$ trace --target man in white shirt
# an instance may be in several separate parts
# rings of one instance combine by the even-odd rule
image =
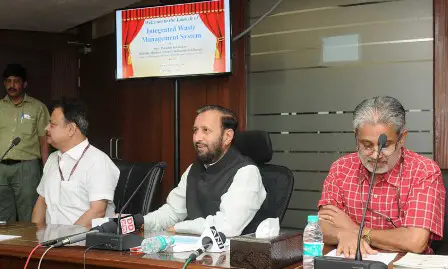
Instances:
[[[233,112],[220,106],[210,105],[198,109],[193,129],[193,143],[197,156],[197,161],[188,167],[184,173],[178,186],[172,190],[167,199],[167,203],[157,210],[145,216],[145,228],[154,231],[165,229],[175,232],[181,233],[202,234],[207,226],[215,226],[218,231],[222,232],[228,237],[238,236],[252,220],[266,198],[266,193],[259,170],[254,163],[231,146],[238,123]]]
[[[86,136],[88,131],[87,110],[85,104],[80,101],[74,101],[66,100],[56,105],[51,115],[50,122],[46,128],[48,143],[59,150],[50,155],[45,165],[42,178],[37,190],[39,196],[32,213],[32,222],[39,225],[46,224],[71,224],[80,225],[90,228],[92,219],[113,216],[115,207],[113,203],[114,193],[120,174],[119,170],[106,154],[90,144]]]

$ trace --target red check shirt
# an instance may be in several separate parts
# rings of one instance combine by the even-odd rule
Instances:
[[[393,223],[387,220],[387,216],[391,218],[396,227],[415,227],[427,229],[431,232],[430,240],[440,240],[443,235],[445,204],[445,190],[440,169],[434,161],[409,150],[403,148],[402,157],[392,170],[386,173],[373,187],[371,198],[366,216],[365,227],[373,229],[394,229]],[[345,211],[355,223],[360,224],[364,207],[366,203],[369,187],[370,173],[362,164],[357,153],[352,153],[341,158],[334,162],[324,183],[321,197],[318,206],[331,204]],[[432,252],[428,245],[427,252]]]

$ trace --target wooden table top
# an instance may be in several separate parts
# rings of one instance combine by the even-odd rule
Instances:
[[[40,242],[85,231],[86,229],[80,226],[56,225],[49,225],[42,229],[38,229],[33,223],[16,223],[0,224],[0,235],[17,235],[22,237],[5,241],[0,241],[0,256],[5,257],[14,257],[20,260],[23,259],[22,269],[26,258],[34,247]],[[88,265],[105,268],[181,268],[183,264],[190,254],[190,252],[178,253],[160,253],[148,255],[146,254],[114,251],[106,250],[98,250],[92,249],[87,254],[86,261]],[[79,264],[83,264],[85,246],[83,241],[76,246],[68,246],[61,248],[50,249],[44,259],[43,264],[52,262],[61,265],[60,263],[77,265],[79,269]],[[230,268],[230,255],[228,251],[223,253],[213,253],[205,254],[202,259],[191,263],[187,268]],[[47,248],[41,247],[33,254],[32,259],[36,262]],[[302,268],[301,263],[286,267],[289,269],[295,269]],[[324,253],[329,253],[335,246],[325,246]],[[388,268],[393,268],[392,263]],[[52,266],[47,266],[44,268],[49,268]]]

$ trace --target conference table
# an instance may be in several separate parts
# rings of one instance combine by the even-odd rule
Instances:
[[[15,235],[20,237],[4,241],[0,241],[0,269],[23,268],[29,254],[36,245],[40,242],[85,231],[85,227],[62,225],[49,225],[45,227],[36,227],[34,224],[17,222],[15,223],[0,224],[0,237],[6,235]],[[128,251],[114,251],[93,249],[88,251],[86,258],[86,268],[130,268],[134,269],[143,268],[182,268],[184,262],[189,256],[190,252],[178,253],[173,253],[167,252],[148,255],[140,253],[132,253]],[[42,269],[57,268],[83,268],[85,247],[83,241],[74,246],[67,246],[59,248],[54,248],[48,251],[43,260],[41,266]],[[213,253],[204,255],[201,260],[192,262],[187,268],[230,268],[230,255],[228,251],[223,253]],[[46,249],[45,247],[39,247],[33,254],[29,264],[27,268],[37,268],[39,260]],[[301,262],[287,267],[287,269],[297,269],[302,268]],[[334,246],[325,246],[324,251],[326,253],[334,249]],[[392,263],[389,268],[393,268]],[[142,235],[148,236],[142,232]],[[402,256],[400,254],[397,259]]]

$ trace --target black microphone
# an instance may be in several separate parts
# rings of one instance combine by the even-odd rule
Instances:
[[[358,235],[357,242],[357,247],[356,251],[355,260],[343,258],[320,256],[322,257],[314,257],[314,269],[329,269],[333,268],[344,269],[387,269],[389,266],[381,262],[375,261],[363,261],[362,256],[360,250],[360,246],[366,215],[367,210],[372,192],[374,179],[376,172],[378,161],[382,150],[385,146],[387,142],[387,137],[385,134],[381,134],[378,139],[378,151],[377,157],[375,161],[370,180],[369,184],[369,188],[367,200],[366,204],[363,210],[362,218]]]
[[[16,146],[21,142],[21,138],[19,137],[17,137],[13,139],[10,146],[9,147],[0,158],[0,162],[2,161],[7,154],[12,148]]]
[[[198,249],[194,251],[193,252],[189,257],[190,260],[191,258],[191,261],[196,260],[196,258],[205,252],[211,249],[213,245],[213,241],[210,237],[206,236],[202,238],[202,246]]]
[[[87,234],[86,242],[86,246],[99,249],[114,250],[123,251],[140,245],[144,238],[139,235],[131,233],[126,234],[122,232],[124,230],[122,225],[126,225],[126,223],[122,223],[122,218],[122,214],[131,202],[133,198],[143,185],[149,177],[151,175],[157,171],[156,169],[159,168],[163,170],[167,165],[163,162],[159,162],[148,172],[129,198],[120,210],[117,220],[121,224],[116,226],[116,234],[106,233],[95,233]],[[142,214],[138,218],[134,218],[135,223],[142,221],[140,225],[144,222]],[[138,215],[134,216],[137,217]]]
[[[104,223],[104,224],[92,228],[87,232],[83,232],[53,239],[48,240],[41,243],[41,246],[50,246],[62,241],[63,240],[72,237],[89,234],[91,231],[96,230],[99,232],[104,232],[115,233],[116,227],[119,223],[117,218],[110,218],[108,223],[110,222],[114,223],[113,225]],[[140,229],[144,222],[144,217],[140,214],[133,215],[127,216],[122,218],[121,229],[123,234],[129,233],[134,231]]]
[[[79,233],[70,235],[57,238],[48,240],[41,243],[40,244],[45,247],[46,246],[50,246],[55,244],[64,239],[68,237],[82,234],[86,233],[87,232],[83,232]]]
[[[125,197],[126,192],[128,183],[133,170],[135,166],[135,164],[133,164],[130,169],[127,175],[122,196],[118,203],[117,208],[118,208],[122,209],[121,208],[122,201]]]
[[[98,232],[109,233],[113,233],[115,230],[117,224],[113,221],[109,221],[99,226],[97,226],[93,228],[86,232],[66,237],[55,244],[54,243],[54,247],[59,247],[75,243],[82,241],[86,239],[87,234],[98,233]]]
[[[127,207],[129,205],[133,198],[137,193],[152,173],[154,173],[156,168],[159,167],[163,170],[166,166],[167,165],[163,162],[159,162],[151,169],[148,172],[140,183],[136,188],[127,201],[120,210],[120,211],[118,215],[118,220],[120,220],[123,212]],[[117,229],[116,233],[117,235],[120,234],[120,226],[118,226]]]
[[[360,261],[362,260],[362,256],[360,250],[360,246],[366,215],[367,209],[369,204],[372,191],[373,187],[374,178],[376,173],[377,166],[379,159],[382,150],[385,146],[387,142],[387,137],[384,133],[379,136],[378,141],[378,146],[377,157],[375,161],[373,170],[371,176],[369,187],[368,195],[367,199],[366,204],[363,210],[362,219],[360,226],[359,233],[358,231],[357,247],[356,251],[355,260]]]

